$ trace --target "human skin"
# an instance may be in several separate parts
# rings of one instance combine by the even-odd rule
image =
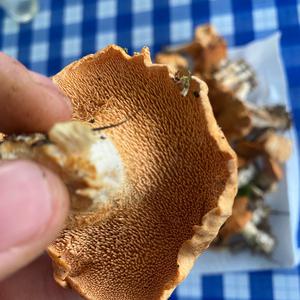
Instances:
[[[4,300],[47,299],[81,299],[70,290],[64,290],[53,281],[51,262],[49,258],[43,253],[49,243],[54,240],[61,229],[69,210],[69,198],[65,187],[58,177],[49,170],[32,162],[26,161],[0,161],[0,299]],[[69,101],[48,78],[28,70],[20,63],[0,52],[0,132],[8,134],[14,133],[47,132],[55,122],[71,119],[72,109]]]

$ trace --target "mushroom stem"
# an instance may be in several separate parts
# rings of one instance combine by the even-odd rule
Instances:
[[[254,89],[257,84],[256,79],[256,74],[252,69],[249,64],[247,64],[244,60],[240,59],[241,60],[233,61],[228,60],[222,62],[217,69],[213,72],[212,77],[221,85],[227,89],[233,92],[234,95],[240,99],[245,100],[250,92]]]
[[[275,241],[273,237],[267,233],[257,228],[255,224],[251,221],[249,222],[248,222],[244,228],[241,233],[246,240],[253,248],[261,251],[265,253],[266,254],[270,254],[274,248],[275,244]]]
[[[256,173],[256,169],[254,165],[252,164],[250,164],[244,168],[240,169],[238,173],[238,178],[239,188],[241,188],[249,184],[253,179]]]
[[[89,127],[82,122],[65,122],[54,125],[47,135],[43,134],[32,134],[17,136],[8,136],[0,146],[0,159],[30,159],[42,164],[51,169],[59,175],[68,187],[70,193],[72,213],[91,212],[96,210],[101,205],[105,203],[118,192],[123,182],[123,164],[117,151],[110,139],[100,139],[96,133]]]

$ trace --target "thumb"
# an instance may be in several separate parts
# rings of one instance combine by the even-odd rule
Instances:
[[[35,163],[27,161],[2,161],[0,164],[0,280],[4,278],[27,264],[42,253],[46,247],[56,236],[62,228],[64,222],[68,212],[69,203],[67,190],[56,175]]]

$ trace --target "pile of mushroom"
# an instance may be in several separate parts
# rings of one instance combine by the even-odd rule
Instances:
[[[264,200],[266,194],[276,189],[278,183],[283,177],[282,164],[289,158],[291,151],[291,142],[282,133],[290,127],[291,122],[290,117],[283,106],[260,107],[248,101],[249,95],[257,85],[256,74],[249,64],[243,60],[232,61],[227,56],[227,48],[225,40],[221,37],[211,25],[203,25],[196,28],[194,39],[191,43],[168,48],[156,58],[159,62],[163,56],[165,62],[171,64],[181,62],[176,66],[181,68],[187,65],[193,70],[193,75],[203,79],[209,87],[208,95],[217,121],[238,156],[239,174],[239,193],[235,200],[232,217],[226,222],[214,243],[215,246],[225,246],[231,249],[250,248],[255,251],[269,254],[273,251],[275,244],[268,221],[270,210]],[[185,60],[185,64],[181,63]]]
[[[175,288],[188,274],[198,256],[207,248],[231,213],[233,201],[237,191],[237,158],[215,120],[207,95],[208,89],[204,82],[188,73],[181,75],[165,65],[152,64],[147,48],[131,57],[120,47],[110,46],[95,54],[87,56],[73,63],[54,76],[53,80],[72,101],[75,122],[56,124],[48,134],[9,136],[0,144],[0,159],[28,158],[37,161],[58,173],[67,185],[71,196],[72,208],[64,230],[47,250],[53,261],[55,279],[61,286],[74,288],[84,299],[122,299],[127,300],[154,299],[167,299]]]

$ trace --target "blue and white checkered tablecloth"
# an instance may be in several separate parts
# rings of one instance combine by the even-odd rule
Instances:
[[[129,52],[138,51],[142,46],[147,45],[151,48],[152,54],[160,50],[162,46],[186,42],[192,39],[194,27],[199,24],[207,22],[213,23],[228,42],[230,46],[241,45],[251,41],[268,35],[276,31],[281,31],[282,35],[281,46],[282,55],[288,80],[290,100],[297,131],[300,132],[300,0],[147,0],[41,0],[40,11],[33,22],[19,26],[0,11],[0,49],[8,54],[17,58],[30,68],[47,75],[53,75],[68,63],[84,55],[94,52],[108,44],[115,43],[127,48]],[[300,267],[289,270],[256,272],[232,273],[209,276],[198,276],[190,279],[188,289],[177,288],[171,299],[188,300],[204,299],[209,300],[249,300],[300,300]],[[298,244],[300,247],[300,234],[298,234]]]

